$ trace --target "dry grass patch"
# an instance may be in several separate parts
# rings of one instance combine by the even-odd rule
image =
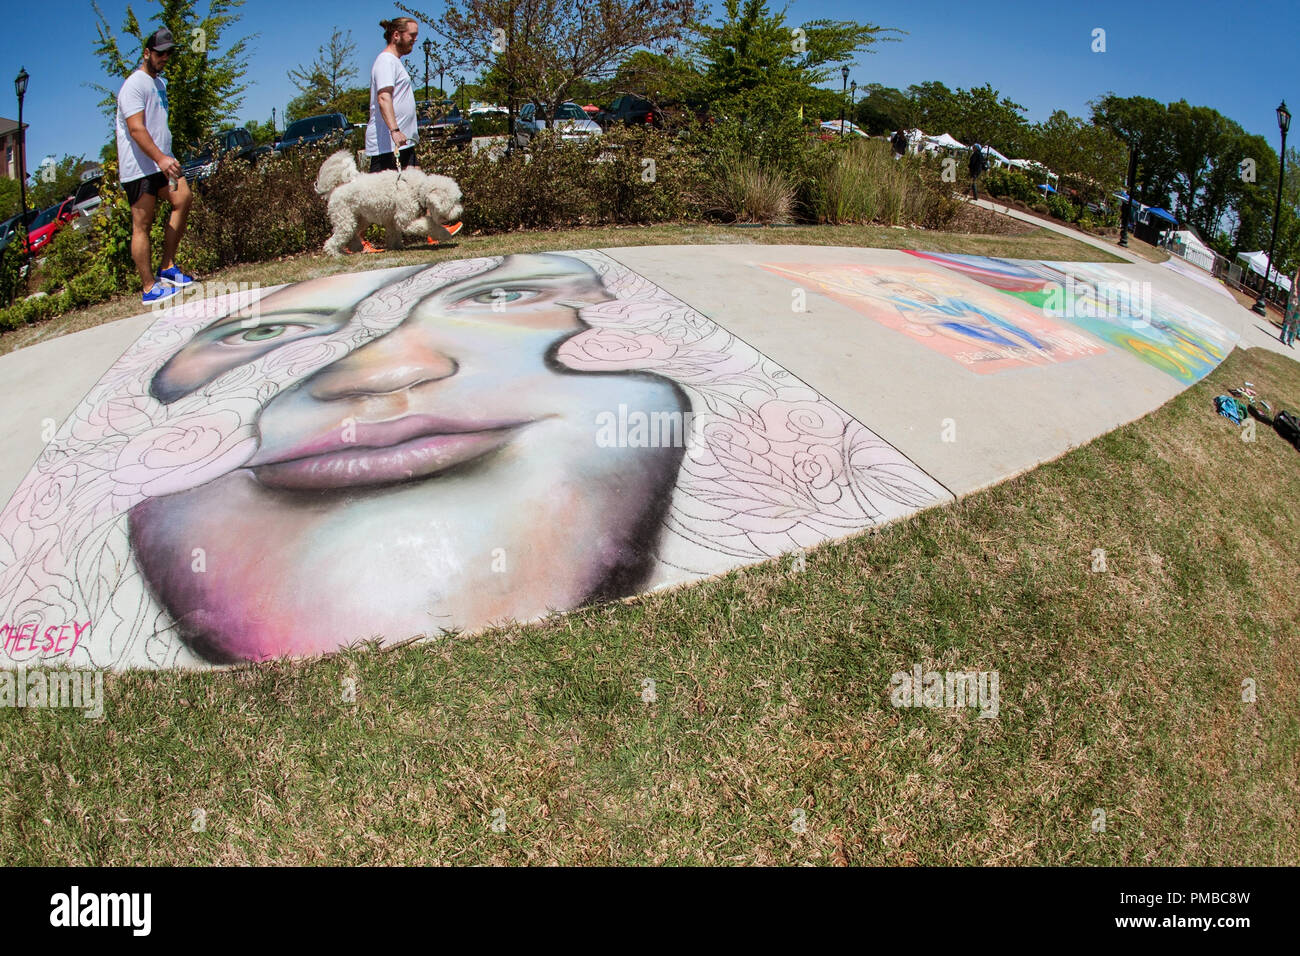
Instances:
[[[1268,431],[1249,444],[1212,409],[1211,397],[1246,378],[1283,406],[1300,407],[1300,367],[1281,355],[1236,351],[1219,370],[1152,415],[1003,485],[810,553],[802,574],[776,560],[703,583],[545,621],[384,652],[363,648],[321,660],[207,673],[110,675],[104,721],[49,711],[0,711],[0,859],[17,864],[409,863],[1134,864],[1294,864],[1300,860],[1300,599],[1293,582],[1300,551],[1300,454]],[[973,710],[892,708],[889,678],[916,665],[926,670],[998,670],[1000,715],[984,720]],[[1093,549],[1106,549],[1107,571],[1091,571]],[[343,702],[343,678],[356,680],[356,703]],[[1245,679],[1256,681],[1256,702],[1242,702]],[[655,680],[655,701],[641,700],[644,679]],[[205,810],[206,830],[193,832],[194,810]],[[1105,832],[1093,831],[1094,811],[1105,810]]]

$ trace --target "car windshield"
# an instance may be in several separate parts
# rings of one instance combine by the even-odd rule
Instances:
[[[45,210],[31,225],[30,231],[34,231],[52,222],[56,217],[58,212],[61,207],[56,205]]]
[[[564,103],[556,110],[556,120],[582,120],[588,118],[586,112],[579,106],[573,103]]]
[[[286,140],[330,131],[338,128],[337,120],[330,116],[322,116],[305,119],[294,122],[287,128],[284,136]]]
[[[207,164],[213,161],[213,154],[211,148],[207,148],[197,153],[190,154],[185,161],[186,164]]]

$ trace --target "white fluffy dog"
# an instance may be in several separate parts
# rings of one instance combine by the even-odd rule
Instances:
[[[361,174],[351,151],[343,150],[330,155],[321,166],[316,183],[317,194],[328,198],[328,214],[334,231],[323,247],[329,255],[342,255],[347,247],[359,252],[358,234],[371,224],[383,225],[388,249],[402,247],[404,234],[428,236],[441,241],[452,237],[443,224],[459,221],[463,211],[461,190],[455,181],[445,176],[426,174],[416,168]]]

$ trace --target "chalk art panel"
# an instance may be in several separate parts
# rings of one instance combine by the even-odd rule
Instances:
[[[1104,347],[1068,326],[1022,304],[1009,303],[1005,298],[990,293],[981,285],[945,270],[922,266],[879,266],[848,263],[826,264],[763,264],[761,268],[821,292],[928,348],[949,357],[971,371],[985,375],[1015,368],[1046,366],[1104,353]]]
[[[324,653],[370,638],[388,642],[489,626],[691,580],[848,534],[951,498],[944,489],[888,444],[775,363],[658,287],[598,252],[476,259],[323,278],[171,308],[101,379],[61,428],[0,515],[0,666],[39,663],[107,667],[187,667]]]
[[[1195,309],[1154,288],[1151,283],[1099,263],[1029,261],[911,251],[912,255],[941,266],[1004,293],[1009,297],[1061,319],[1189,385],[1203,378],[1228,355],[1238,336]]]

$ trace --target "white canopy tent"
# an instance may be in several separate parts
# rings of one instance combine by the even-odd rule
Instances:
[[[936,136],[925,136],[926,142],[938,148],[959,149],[965,149],[969,148],[947,133]]]
[[[984,145],[982,149],[990,165],[995,163],[1006,166],[1011,165],[1011,161],[1004,155],[994,147]]]
[[[1268,256],[1263,250],[1251,253],[1241,252],[1236,258],[1246,262],[1250,270],[1261,276],[1265,276],[1265,270],[1268,263]],[[1270,282],[1278,285],[1287,292],[1291,291],[1292,284],[1289,278],[1278,273],[1276,269],[1269,268],[1266,278]]]

